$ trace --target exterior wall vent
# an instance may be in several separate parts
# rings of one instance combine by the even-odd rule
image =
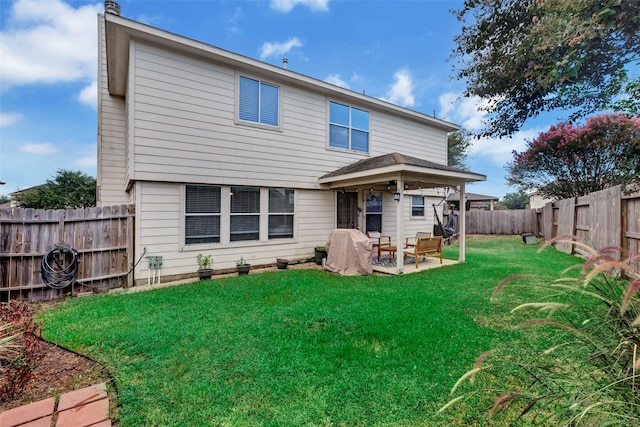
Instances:
[[[116,1],[110,0],[105,0],[104,5],[105,9],[105,13],[108,13],[120,16],[120,6]]]

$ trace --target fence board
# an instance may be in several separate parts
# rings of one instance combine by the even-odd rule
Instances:
[[[93,289],[105,289],[122,279],[130,269],[132,259],[135,209],[133,205],[120,205],[122,206],[59,210],[45,210],[10,208],[0,209],[0,300],[7,300],[12,298],[49,299],[67,292],[77,293]],[[41,263],[43,258],[52,247],[63,243],[78,251],[78,270],[75,278],[79,283],[63,291],[49,288],[43,281],[41,274]],[[126,286],[135,282],[130,277],[121,282]]]
[[[595,248],[599,249],[608,246],[613,246],[620,247],[622,243],[622,227],[621,198],[621,188],[619,186],[592,193],[589,196],[590,200],[591,228],[590,239],[589,243]]]
[[[542,210],[542,229],[545,240],[549,240],[561,234],[568,234],[576,236],[579,240],[586,243],[597,250],[606,247],[619,247],[632,254],[640,253],[640,192],[626,194],[619,185],[575,199],[569,199],[548,203]],[[575,251],[583,253],[577,246],[570,250],[570,246],[558,244],[556,248],[569,252]],[[640,262],[635,262],[633,266],[635,271],[640,273]],[[607,254],[619,258],[619,254],[614,251]]]
[[[629,194],[623,194],[621,205],[622,215],[622,229],[626,231],[622,237],[622,246],[627,249],[630,253],[635,254],[640,253],[640,192]],[[640,273],[640,260],[637,260],[633,265],[637,273]]]
[[[466,230],[467,234],[504,234],[509,235],[529,233],[538,234],[538,228],[537,215],[535,210],[525,209],[521,210],[486,210],[468,211],[466,214]]]
[[[560,200],[557,204],[558,208],[556,217],[557,229],[557,236],[565,235],[568,236],[575,236],[575,199]],[[570,242],[558,242],[555,247],[560,251],[571,254],[574,250],[574,245]]]

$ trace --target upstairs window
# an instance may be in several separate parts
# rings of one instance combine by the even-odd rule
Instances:
[[[220,242],[220,223],[221,201],[221,188],[216,186],[198,185],[186,185],[185,210],[185,244],[216,243]]]
[[[263,124],[277,127],[279,124],[279,87],[256,80],[244,77],[239,77],[239,120]]]
[[[424,217],[425,215],[425,210],[424,197],[422,196],[412,196],[411,216],[416,217]]]
[[[332,102],[330,102],[329,110],[329,146],[339,148],[363,152],[369,152],[369,112],[345,105]]]
[[[294,204],[294,189],[269,189],[269,206],[268,229],[268,238],[272,239],[293,238]]]

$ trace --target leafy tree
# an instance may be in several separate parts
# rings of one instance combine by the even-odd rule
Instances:
[[[96,205],[96,179],[79,171],[59,170],[52,180],[47,180],[46,184],[28,191],[14,195],[18,206],[26,208],[49,209],[79,208],[84,207],[92,207]]]
[[[6,195],[0,195],[0,205],[8,202],[12,199]]]
[[[459,131],[449,133],[448,138],[448,165],[462,169],[468,169],[468,166],[466,165],[467,151],[470,145],[470,133],[464,129],[457,130]]]
[[[547,132],[543,132],[534,140],[527,143],[527,150],[521,153],[514,152],[514,159],[508,166],[509,174],[507,181],[524,191],[537,189],[543,197],[561,199],[580,196],[620,184],[640,184],[640,119],[618,114],[593,116],[583,127],[575,127],[567,123],[560,123],[551,127]]]
[[[522,209],[526,208],[526,207],[529,202],[529,195],[522,191],[518,191],[520,192],[507,193],[502,200],[502,204],[508,209]]]
[[[467,87],[463,96],[477,96],[488,102],[484,108],[491,116],[483,132],[484,136],[505,136],[515,133],[526,120],[542,112],[573,107],[572,121],[597,111],[613,107],[623,112],[635,113],[633,102],[618,102],[620,96],[627,101],[632,100],[640,80],[628,77],[628,66],[639,59],[640,43],[637,30],[640,26],[640,2],[633,0],[465,0],[463,8],[454,12],[462,27],[461,33],[454,39],[457,44],[451,59],[455,61],[453,68],[455,77],[467,81]]]

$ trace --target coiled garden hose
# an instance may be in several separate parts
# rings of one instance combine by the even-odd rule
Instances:
[[[54,289],[62,289],[75,282],[75,278],[78,270],[78,254],[76,250],[67,245],[56,245],[51,247],[42,260],[41,265],[41,273],[44,283],[48,286]]]

